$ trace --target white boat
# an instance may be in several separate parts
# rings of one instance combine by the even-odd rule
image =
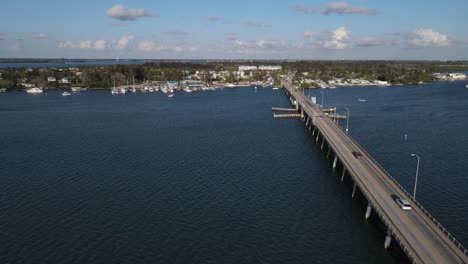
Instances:
[[[271,88],[274,90],[278,90],[280,88],[276,87]]]
[[[111,94],[115,95],[113,94],[119,94],[119,90],[115,88],[113,88],[111,92]]]
[[[62,93],[62,96],[69,96],[72,94],[70,93],[65,91],[65,92]]]
[[[43,89],[38,87],[34,87],[26,90],[27,93],[36,94],[43,93]]]
[[[125,88],[121,88],[120,91],[121,94],[126,94],[127,93],[127,89]]]
[[[468,84],[464,86],[466,87],[467,88],[468,88]]]
[[[361,102],[366,102],[366,99],[362,98],[359,98],[358,101]]]
[[[184,88],[184,91],[188,93],[191,93],[192,91],[189,87],[185,87],[187,88]]]
[[[171,93],[168,93],[168,96],[169,98],[174,97],[174,93],[173,92],[169,92]]]
[[[74,92],[81,92],[81,88],[79,87],[71,87],[71,91]]]

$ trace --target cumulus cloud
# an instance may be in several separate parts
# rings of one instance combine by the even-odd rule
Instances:
[[[290,6],[291,9],[295,11],[304,13],[305,14],[313,14],[317,13],[318,9],[313,7],[309,7],[302,4],[294,4]]]
[[[263,28],[271,27],[271,25],[270,24],[266,24],[250,21],[249,21],[245,24],[250,27]]]
[[[307,31],[303,34],[304,38],[307,39],[307,43],[302,43],[298,46],[303,47],[319,48],[336,49],[341,49],[350,48],[351,46],[349,39],[349,31],[344,27],[340,27],[335,30],[331,32],[326,32],[318,33]]]
[[[331,32],[331,33],[328,40],[327,40],[323,43],[323,47],[331,49],[343,49],[348,48],[351,46],[348,42],[349,36],[349,31],[344,27],[340,27],[335,30],[335,31]]]
[[[151,41],[141,41],[138,45],[136,50],[148,52],[151,51],[157,51],[166,50],[167,48],[167,47],[160,45],[155,42]]]
[[[333,3],[328,3],[326,7],[322,12],[322,14],[326,15],[333,14],[358,14],[375,15],[381,12],[377,11],[379,10],[369,9],[364,7],[356,6],[351,6],[349,5],[345,2],[331,2]]]
[[[343,1],[338,2],[334,2],[328,3],[325,8],[321,8],[311,7],[301,4],[294,4],[289,7],[295,11],[310,15],[311,14],[315,14],[319,12],[324,15],[337,14],[358,14],[375,15],[380,13],[380,10],[370,9],[365,7],[355,6],[351,6]]]
[[[414,31],[413,37],[411,41],[411,44],[415,46],[424,47],[432,46],[441,47],[446,47],[450,45],[450,42],[449,38],[445,35],[439,32],[434,31],[431,29],[426,29],[422,28]]]
[[[107,16],[108,16],[115,19],[123,21],[131,21],[144,17],[149,17],[154,16],[143,9],[129,9],[124,6],[124,5],[120,4],[116,4],[110,8],[106,11]]]
[[[355,41],[354,44],[357,47],[368,47],[387,46],[392,46],[397,45],[401,42],[398,39],[385,37],[381,38],[371,37],[365,37]]]
[[[85,41],[77,42],[67,41],[63,42],[59,42],[58,47],[58,48],[67,49],[72,49],[91,50],[103,50],[107,48],[108,46],[108,42],[104,40],[97,40],[95,41],[87,40]]]
[[[117,45],[117,49],[125,49],[129,43],[131,41],[135,38],[134,37],[133,35],[129,35],[127,36],[123,36],[118,40]]]
[[[49,37],[45,34],[41,33],[37,34],[33,34],[31,37],[31,38],[36,39],[46,39]]]

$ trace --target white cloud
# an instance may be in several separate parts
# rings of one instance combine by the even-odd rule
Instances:
[[[116,19],[123,21],[131,21],[144,17],[149,17],[153,16],[152,14],[148,13],[143,9],[127,9],[124,5],[120,4],[116,4],[107,10],[106,14],[110,17]]]
[[[45,34],[41,33],[37,34],[33,34],[31,37],[34,39],[46,39],[49,37]]]
[[[344,27],[340,27],[335,30],[335,31],[331,32],[331,33],[328,40],[324,41],[323,46],[323,47],[331,49],[343,49],[348,48],[351,46],[348,42],[349,36],[349,31]]]
[[[156,51],[167,50],[167,47],[160,45],[152,41],[142,41],[138,44],[137,49],[137,50],[141,51],[145,51],[147,52],[152,51]]]
[[[450,45],[450,41],[448,37],[442,33],[436,32],[431,29],[426,29],[422,28],[414,31],[414,35],[412,41],[411,39],[411,44],[415,46],[425,47],[432,46],[442,47],[446,47]]]
[[[63,42],[59,42],[58,47],[58,48],[67,49],[72,49],[91,50],[103,50],[109,47],[109,43],[107,41],[103,40],[95,40],[97,41],[85,40],[87,41],[75,42],[67,41]]]
[[[350,6],[345,2],[332,2],[327,4],[326,8],[322,11],[322,14],[327,15],[335,13],[338,14],[360,14],[375,15],[381,12],[377,11],[379,10],[369,9],[364,7],[356,6]]]
[[[305,14],[313,14],[317,13],[317,8],[311,7],[306,6],[302,4],[294,4],[290,6],[291,9],[298,12],[301,12]]]
[[[127,36],[123,36],[118,40],[117,45],[117,49],[125,49],[129,43],[131,41],[135,38],[134,37],[133,35],[129,35]]]

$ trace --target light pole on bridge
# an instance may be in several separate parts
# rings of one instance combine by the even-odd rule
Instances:
[[[350,116],[349,112],[349,108],[346,107],[345,109],[347,110],[347,116],[346,120],[347,118],[346,129],[346,134],[348,134],[349,126],[349,116]]]
[[[419,169],[420,160],[420,156],[419,156],[415,154],[411,154],[411,156],[417,157],[417,163],[416,172],[414,188],[413,198],[416,200],[416,196],[417,184]]]

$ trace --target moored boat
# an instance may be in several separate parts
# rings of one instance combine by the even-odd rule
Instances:
[[[70,93],[65,91],[65,92],[62,93],[62,96],[69,96],[72,94]]]
[[[35,94],[43,93],[43,89],[39,87],[34,87],[32,88],[31,88],[25,91],[28,93]]]

